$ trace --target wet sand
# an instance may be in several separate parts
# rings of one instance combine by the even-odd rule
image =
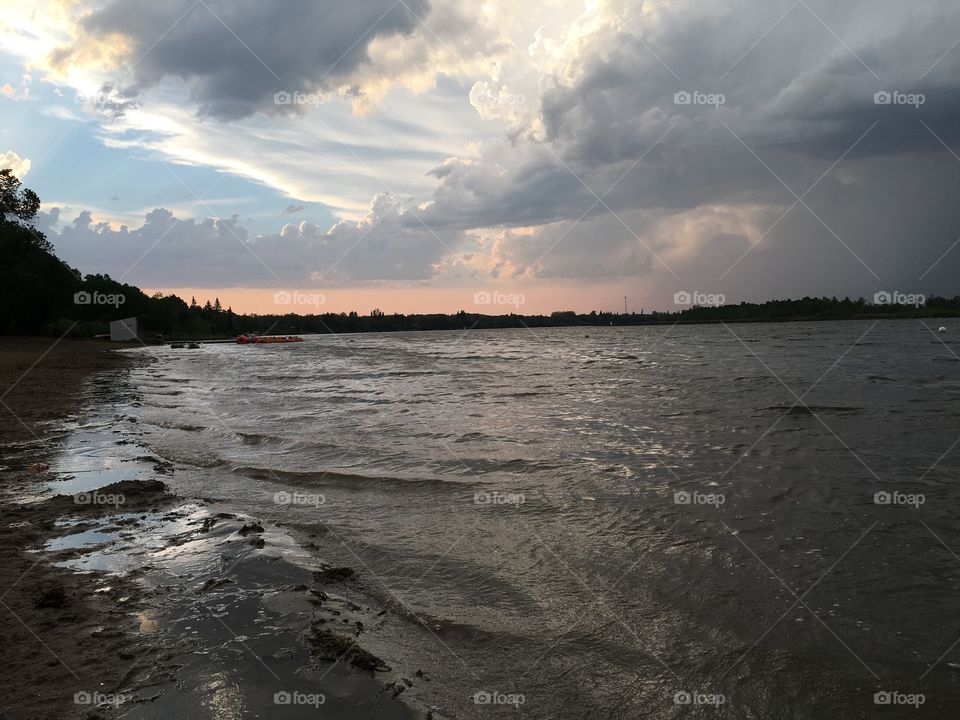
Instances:
[[[405,678],[363,647],[363,632],[388,615],[392,608],[367,602],[354,569],[329,567],[316,558],[308,538],[294,539],[283,529],[228,512],[208,500],[176,497],[165,484],[177,468],[148,455],[136,444],[137,426],[114,409],[136,399],[123,380],[127,364],[142,361],[135,353],[115,353],[106,344],[63,341],[50,349],[52,341],[34,339],[0,341],[0,392],[6,392],[0,418],[3,459],[0,469],[0,636],[4,637],[6,668],[0,679],[0,720],[60,718],[283,717],[374,718],[442,717],[423,708],[413,711],[405,703],[412,687],[431,681],[424,673]]]
[[[63,718],[77,714],[74,693],[112,690],[103,678],[121,678],[129,668],[137,666],[138,647],[125,633],[136,627],[131,614],[126,583],[115,583],[109,590],[98,592],[85,577],[51,565],[47,559],[28,551],[60,533],[54,521],[65,509],[63,501],[50,501],[31,506],[13,505],[10,501],[33,485],[42,471],[37,464],[47,464],[55,448],[59,424],[80,410],[79,388],[90,373],[121,368],[128,360],[122,355],[108,351],[105,343],[64,341],[53,346],[53,339],[5,338],[0,339],[0,432],[3,459],[0,468],[0,501],[3,519],[0,529],[0,635],[4,642],[5,671],[0,675],[0,712],[4,718]]]
[[[52,338],[18,338],[0,337],[0,436],[5,444],[14,441],[39,441],[53,434],[59,421],[75,414],[79,408],[79,392],[81,383],[93,373],[124,367],[130,360],[130,355],[113,351],[107,342],[63,340],[59,342]]]

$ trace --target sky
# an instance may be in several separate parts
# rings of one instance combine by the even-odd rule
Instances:
[[[8,6],[0,21],[0,165],[12,168],[44,201],[37,223],[62,258],[85,273],[105,273],[148,290],[220,300],[240,312],[550,312],[554,310],[675,310],[691,302],[734,302],[823,295],[873,298],[877,293],[956,295],[960,255],[960,4],[951,1],[715,0],[620,1],[390,0],[257,2],[252,0],[37,0]]]

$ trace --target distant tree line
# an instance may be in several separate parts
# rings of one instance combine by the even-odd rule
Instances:
[[[960,296],[952,298],[931,297],[923,307],[869,304],[864,299],[806,298],[795,300],[774,300],[759,304],[745,303],[715,307],[692,307],[676,312],[628,313],[594,312],[581,314],[571,311],[560,311],[545,315],[485,315],[461,311],[455,314],[384,314],[377,311],[366,316],[355,313],[331,313],[316,315],[250,315],[236,316],[235,330],[247,333],[254,332],[280,334],[307,333],[335,333],[444,330],[562,327],[567,326],[627,326],[669,324],[695,324],[725,322],[765,322],[870,318],[923,317],[960,317]]]
[[[863,299],[809,298],[714,306],[695,306],[674,312],[628,313],[556,311],[548,315],[486,315],[461,311],[454,314],[387,314],[376,308],[367,315],[353,313],[238,315],[229,308],[223,308],[219,299],[187,302],[174,295],[146,295],[137,287],[100,274],[84,275],[56,257],[48,239],[32,225],[41,202],[35,193],[23,187],[10,170],[0,170],[0,335],[42,335],[86,337],[107,332],[110,320],[133,316],[140,320],[141,336],[148,340],[169,339],[227,338],[242,334],[338,333],[576,326],[624,326],[687,323],[786,321],[894,317],[960,316],[960,296],[949,298],[930,296],[920,307],[904,304],[873,304]]]

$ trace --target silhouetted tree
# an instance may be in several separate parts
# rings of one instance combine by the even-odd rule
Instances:
[[[31,189],[21,188],[21,182],[13,173],[11,169],[0,169],[0,222],[5,226],[12,226],[11,231],[15,228],[26,228],[29,234],[20,236],[24,240],[28,240],[42,250],[52,255],[53,247],[44,235],[33,227],[33,223],[40,205],[40,199]]]
[[[32,223],[40,206],[40,199],[31,189],[21,188],[21,182],[13,173],[12,169],[1,169],[0,174],[0,209],[5,219],[11,214],[22,222],[27,224]]]

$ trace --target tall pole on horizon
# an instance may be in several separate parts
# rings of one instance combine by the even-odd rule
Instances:
[[[624,313],[625,315],[628,314],[627,311],[627,296],[624,296]]]

